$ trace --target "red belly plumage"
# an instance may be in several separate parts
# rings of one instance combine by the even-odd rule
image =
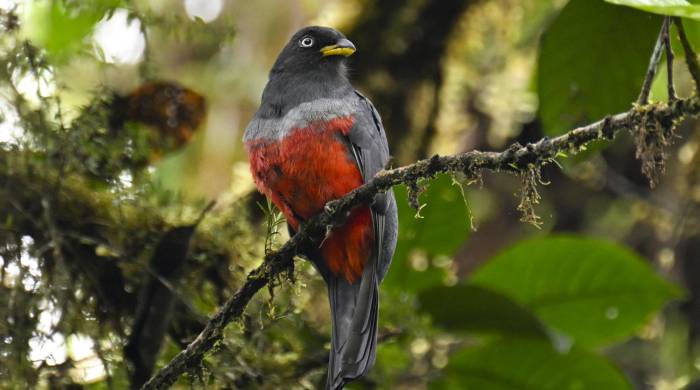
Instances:
[[[298,230],[299,223],[319,213],[327,202],[341,197],[363,183],[362,176],[345,143],[338,136],[347,134],[353,123],[352,117],[342,117],[326,122],[312,123],[308,127],[293,129],[280,141],[263,140],[253,141],[246,144],[251,165],[251,170],[256,185],[283,213],[294,230]],[[371,212],[367,206],[354,209],[345,225],[334,228],[321,247],[321,253],[327,265],[334,274],[344,276],[349,282],[353,282],[361,276],[364,265],[369,255],[372,236]]]

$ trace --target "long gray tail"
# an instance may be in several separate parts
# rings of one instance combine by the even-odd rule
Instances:
[[[331,390],[342,389],[347,382],[362,376],[372,367],[375,361],[376,351],[378,308],[378,284],[375,261],[369,261],[366,265],[361,279],[350,285],[344,278],[331,276],[327,280],[332,319],[332,327],[331,348],[326,389]]]

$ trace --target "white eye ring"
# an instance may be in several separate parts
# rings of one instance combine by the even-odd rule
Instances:
[[[300,46],[303,47],[309,47],[313,46],[314,42],[313,38],[307,36],[307,37],[302,38],[299,42]]]

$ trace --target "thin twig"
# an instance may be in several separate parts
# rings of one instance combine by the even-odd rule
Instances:
[[[328,227],[341,225],[354,207],[371,202],[378,193],[386,191],[398,184],[415,182],[419,178],[431,178],[440,173],[465,174],[469,177],[477,177],[485,170],[518,173],[541,166],[552,160],[561,152],[575,152],[595,140],[611,139],[623,129],[633,129],[641,120],[641,115],[651,116],[664,123],[670,123],[690,115],[697,116],[700,112],[700,99],[696,96],[686,99],[678,99],[666,105],[655,104],[633,109],[575,129],[552,139],[548,138],[523,146],[517,144],[502,152],[471,151],[451,156],[435,156],[403,167],[382,171],[371,180],[340,199],[328,203],[322,212],[303,225],[299,232],[276,251],[266,255],[263,264],[249,274],[245,283],[219,310],[210,320],[199,336],[152,377],[141,389],[161,389],[169,387],[183,373],[198,366],[205,353],[221,340],[224,327],[233,320],[240,317],[248,303],[256,293],[292,264],[295,255],[312,243],[317,243],[323,238]]]
[[[43,218],[49,233],[50,241],[50,246],[52,250],[52,254],[54,257],[62,266],[66,264],[65,261],[62,250],[62,238],[57,228],[54,220],[52,216],[51,205],[49,200],[46,196],[40,201],[43,209]]]
[[[677,99],[677,95],[675,89],[673,74],[674,55],[671,43],[670,36],[671,22],[671,18],[667,16],[664,20],[663,36],[665,51],[667,66],[667,77],[668,99],[669,101],[673,101]]]
[[[668,20],[666,17],[663,22],[651,56],[649,64],[637,102],[639,105],[643,105],[647,104],[653,81],[657,72],[664,45],[664,35],[668,35],[663,32],[668,31]]]
[[[204,208],[200,213],[198,217],[193,224],[195,228],[196,227],[197,227],[209,212],[216,205],[217,201],[215,200],[211,200]]]
[[[682,21],[679,17],[674,17],[673,20],[676,26],[681,43],[685,53],[685,58],[688,69],[695,83],[696,89],[698,91],[700,91],[700,64],[698,61],[697,56],[685,32]]]

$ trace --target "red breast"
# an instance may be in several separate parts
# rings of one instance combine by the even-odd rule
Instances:
[[[353,124],[353,116],[345,116],[323,122],[319,121],[309,123],[306,127],[292,129],[280,140],[259,139],[246,142],[252,175],[257,186],[282,212],[293,229],[298,230],[299,223],[319,213],[327,202],[339,198],[363,184],[363,179],[351,152],[341,138],[348,133]],[[342,275],[351,283],[359,278],[370,251],[372,232],[371,214],[368,206],[354,209],[346,224],[334,229],[321,245],[321,252],[325,262],[333,273]]]

